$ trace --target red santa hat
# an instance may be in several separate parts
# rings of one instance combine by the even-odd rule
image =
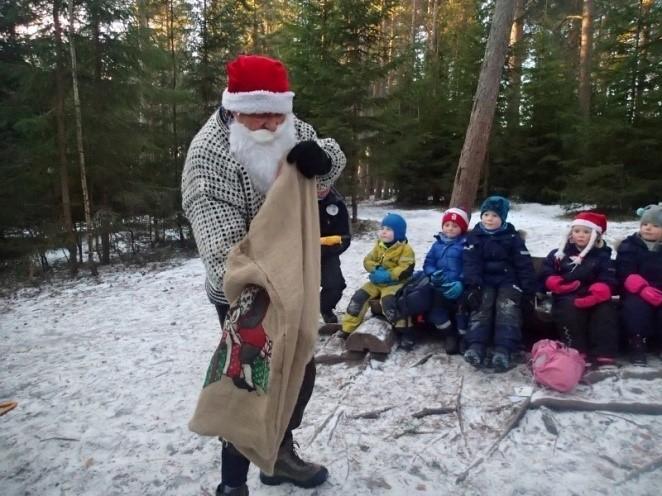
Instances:
[[[465,233],[467,231],[469,223],[469,218],[467,212],[459,208],[450,208],[445,211],[442,217],[442,225],[447,222],[451,221],[456,223],[460,228],[462,233]]]
[[[227,64],[227,70],[228,84],[222,95],[222,105],[226,110],[236,112],[248,114],[271,113],[286,114],[292,112],[292,104],[294,93],[290,91],[287,70],[281,61],[264,56],[254,55],[241,55]]]
[[[560,259],[565,256],[565,248],[571,233],[572,227],[577,226],[585,227],[591,230],[589,241],[586,247],[580,253],[575,263],[580,264],[588,252],[593,248],[598,237],[606,232],[607,228],[607,217],[602,214],[594,212],[580,212],[571,223],[570,228],[570,232],[564,237],[560,246],[556,254],[556,258]]]

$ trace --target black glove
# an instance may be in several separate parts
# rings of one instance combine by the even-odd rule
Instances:
[[[468,289],[464,297],[466,305],[469,311],[475,311],[479,309],[481,305],[482,297],[482,292],[481,288],[477,286],[473,286]]]
[[[300,142],[294,146],[288,154],[286,159],[289,163],[296,164],[297,168],[302,175],[309,179],[313,177],[327,174],[331,169],[332,164],[329,156],[316,142],[311,140]]]

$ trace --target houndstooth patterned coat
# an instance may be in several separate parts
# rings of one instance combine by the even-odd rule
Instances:
[[[215,304],[228,304],[222,290],[227,256],[231,248],[245,237],[253,218],[266,198],[254,188],[246,170],[235,158],[229,149],[229,130],[224,112],[216,111],[191,141],[182,176],[182,202],[184,211],[191,224],[200,255],[206,270],[206,289],[210,301]],[[331,157],[332,169],[327,175],[318,177],[318,189],[329,188],[339,176],[345,166],[346,158],[334,139],[319,139],[311,126],[295,117],[295,125],[298,141],[314,140]]]

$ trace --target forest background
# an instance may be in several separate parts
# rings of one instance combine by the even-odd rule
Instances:
[[[180,179],[187,148],[193,136],[218,105],[225,82],[225,64],[240,53],[261,53],[281,58],[289,68],[297,115],[315,126],[319,135],[336,138],[348,157],[348,166],[337,187],[349,198],[355,217],[360,199],[396,197],[402,205],[448,205],[496,2],[472,0],[82,0],[0,0],[0,270],[16,272],[48,269],[48,251],[62,248],[73,273],[83,259],[108,264],[113,256],[134,256],[163,243],[192,244],[190,230],[181,211]],[[488,153],[482,168],[480,194],[499,193],[520,201],[591,205],[611,213],[630,213],[640,205],[660,201],[662,173],[662,2],[653,0],[514,0],[514,16]]]

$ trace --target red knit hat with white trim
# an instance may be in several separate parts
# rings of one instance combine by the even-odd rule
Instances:
[[[241,55],[227,64],[228,84],[222,95],[222,106],[229,111],[248,114],[271,113],[286,114],[292,112],[294,93],[290,91],[287,71],[283,63],[278,60],[264,56],[254,55]]]
[[[442,225],[447,222],[451,221],[456,223],[460,228],[462,233],[465,233],[467,231],[469,223],[469,218],[467,212],[459,208],[450,208],[444,212],[442,218]]]
[[[570,225],[570,232],[564,238],[556,254],[556,258],[560,259],[565,256],[564,250],[571,234],[572,227],[579,226],[585,227],[591,230],[589,241],[586,247],[582,249],[575,263],[580,264],[588,252],[593,248],[598,237],[606,232],[607,228],[607,217],[602,214],[594,212],[582,212],[577,215]]]

